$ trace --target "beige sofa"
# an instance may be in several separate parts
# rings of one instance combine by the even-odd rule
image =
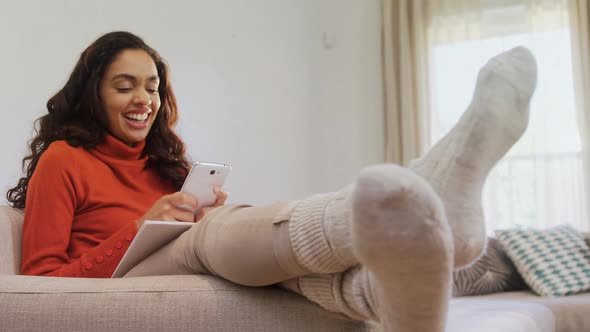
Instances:
[[[370,331],[368,325],[322,309],[299,295],[273,287],[257,288],[244,287],[210,276],[166,276],[118,279],[96,279],[19,276],[20,248],[23,213],[5,206],[0,206],[0,331],[211,331]]]
[[[300,296],[274,287],[254,288],[239,286],[212,276],[166,276],[120,279],[94,279],[17,276],[20,260],[20,246],[22,226],[22,212],[0,205],[0,331],[290,331],[372,331],[374,327],[324,310]],[[590,296],[584,295],[552,300],[540,298],[526,292],[452,299],[446,332],[493,332],[573,332],[590,331]]]

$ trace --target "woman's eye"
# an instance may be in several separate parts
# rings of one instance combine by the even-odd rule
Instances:
[[[148,92],[152,94],[154,94],[158,93],[158,89],[147,89]]]
[[[128,92],[132,90],[132,88],[116,88],[118,92],[119,92],[123,93]]]

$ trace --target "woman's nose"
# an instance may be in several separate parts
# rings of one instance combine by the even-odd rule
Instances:
[[[151,104],[151,100],[150,96],[148,92],[140,89],[138,89],[134,96],[133,103],[139,105],[144,106],[148,106]]]

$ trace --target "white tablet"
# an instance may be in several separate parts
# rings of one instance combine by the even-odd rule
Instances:
[[[143,223],[135,237],[123,257],[112,276],[112,278],[121,278],[135,266],[150,255],[170,242],[194,225],[195,223],[170,221],[152,221],[148,220]]]

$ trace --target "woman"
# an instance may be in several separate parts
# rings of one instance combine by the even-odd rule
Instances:
[[[361,320],[378,320],[386,331],[444,331],[452,269],[468,265],[480,256],[485,242],[484,224],[479,200],[483,183],[492,166],[520,136],[527,126],[529,101],[534,90],[536,70],[534,59],[526,49],[518,48],[495,57],[480,72],[473,102],[454,129],[410,169],[392,165],[376,165],[364,169],[354,183],[338,192],[312,196],[302,200],[257,207],[223,205],[228,195],[218,190],[216,204],[196,217],[179,205],[197,206],[196,198],[178,192],[188,171],[184,144],[174,133],[177,109],[167,67],[159,55],[138,37],[126,32],[113,32],[100,37],[84,51],[66,84],[47,104],[48,112],[38,120],[38,132],[30,144],[31,154],[24,159],[26,174],[7,195],[11,206],[25,210],[21,273],[32,275],[79,277],[110,277],[144,219],[198,222],[188,231],[138,264],[126,276],[173,274],[212,274],[249,287],[279,284],[304,296],[327,309]]]

